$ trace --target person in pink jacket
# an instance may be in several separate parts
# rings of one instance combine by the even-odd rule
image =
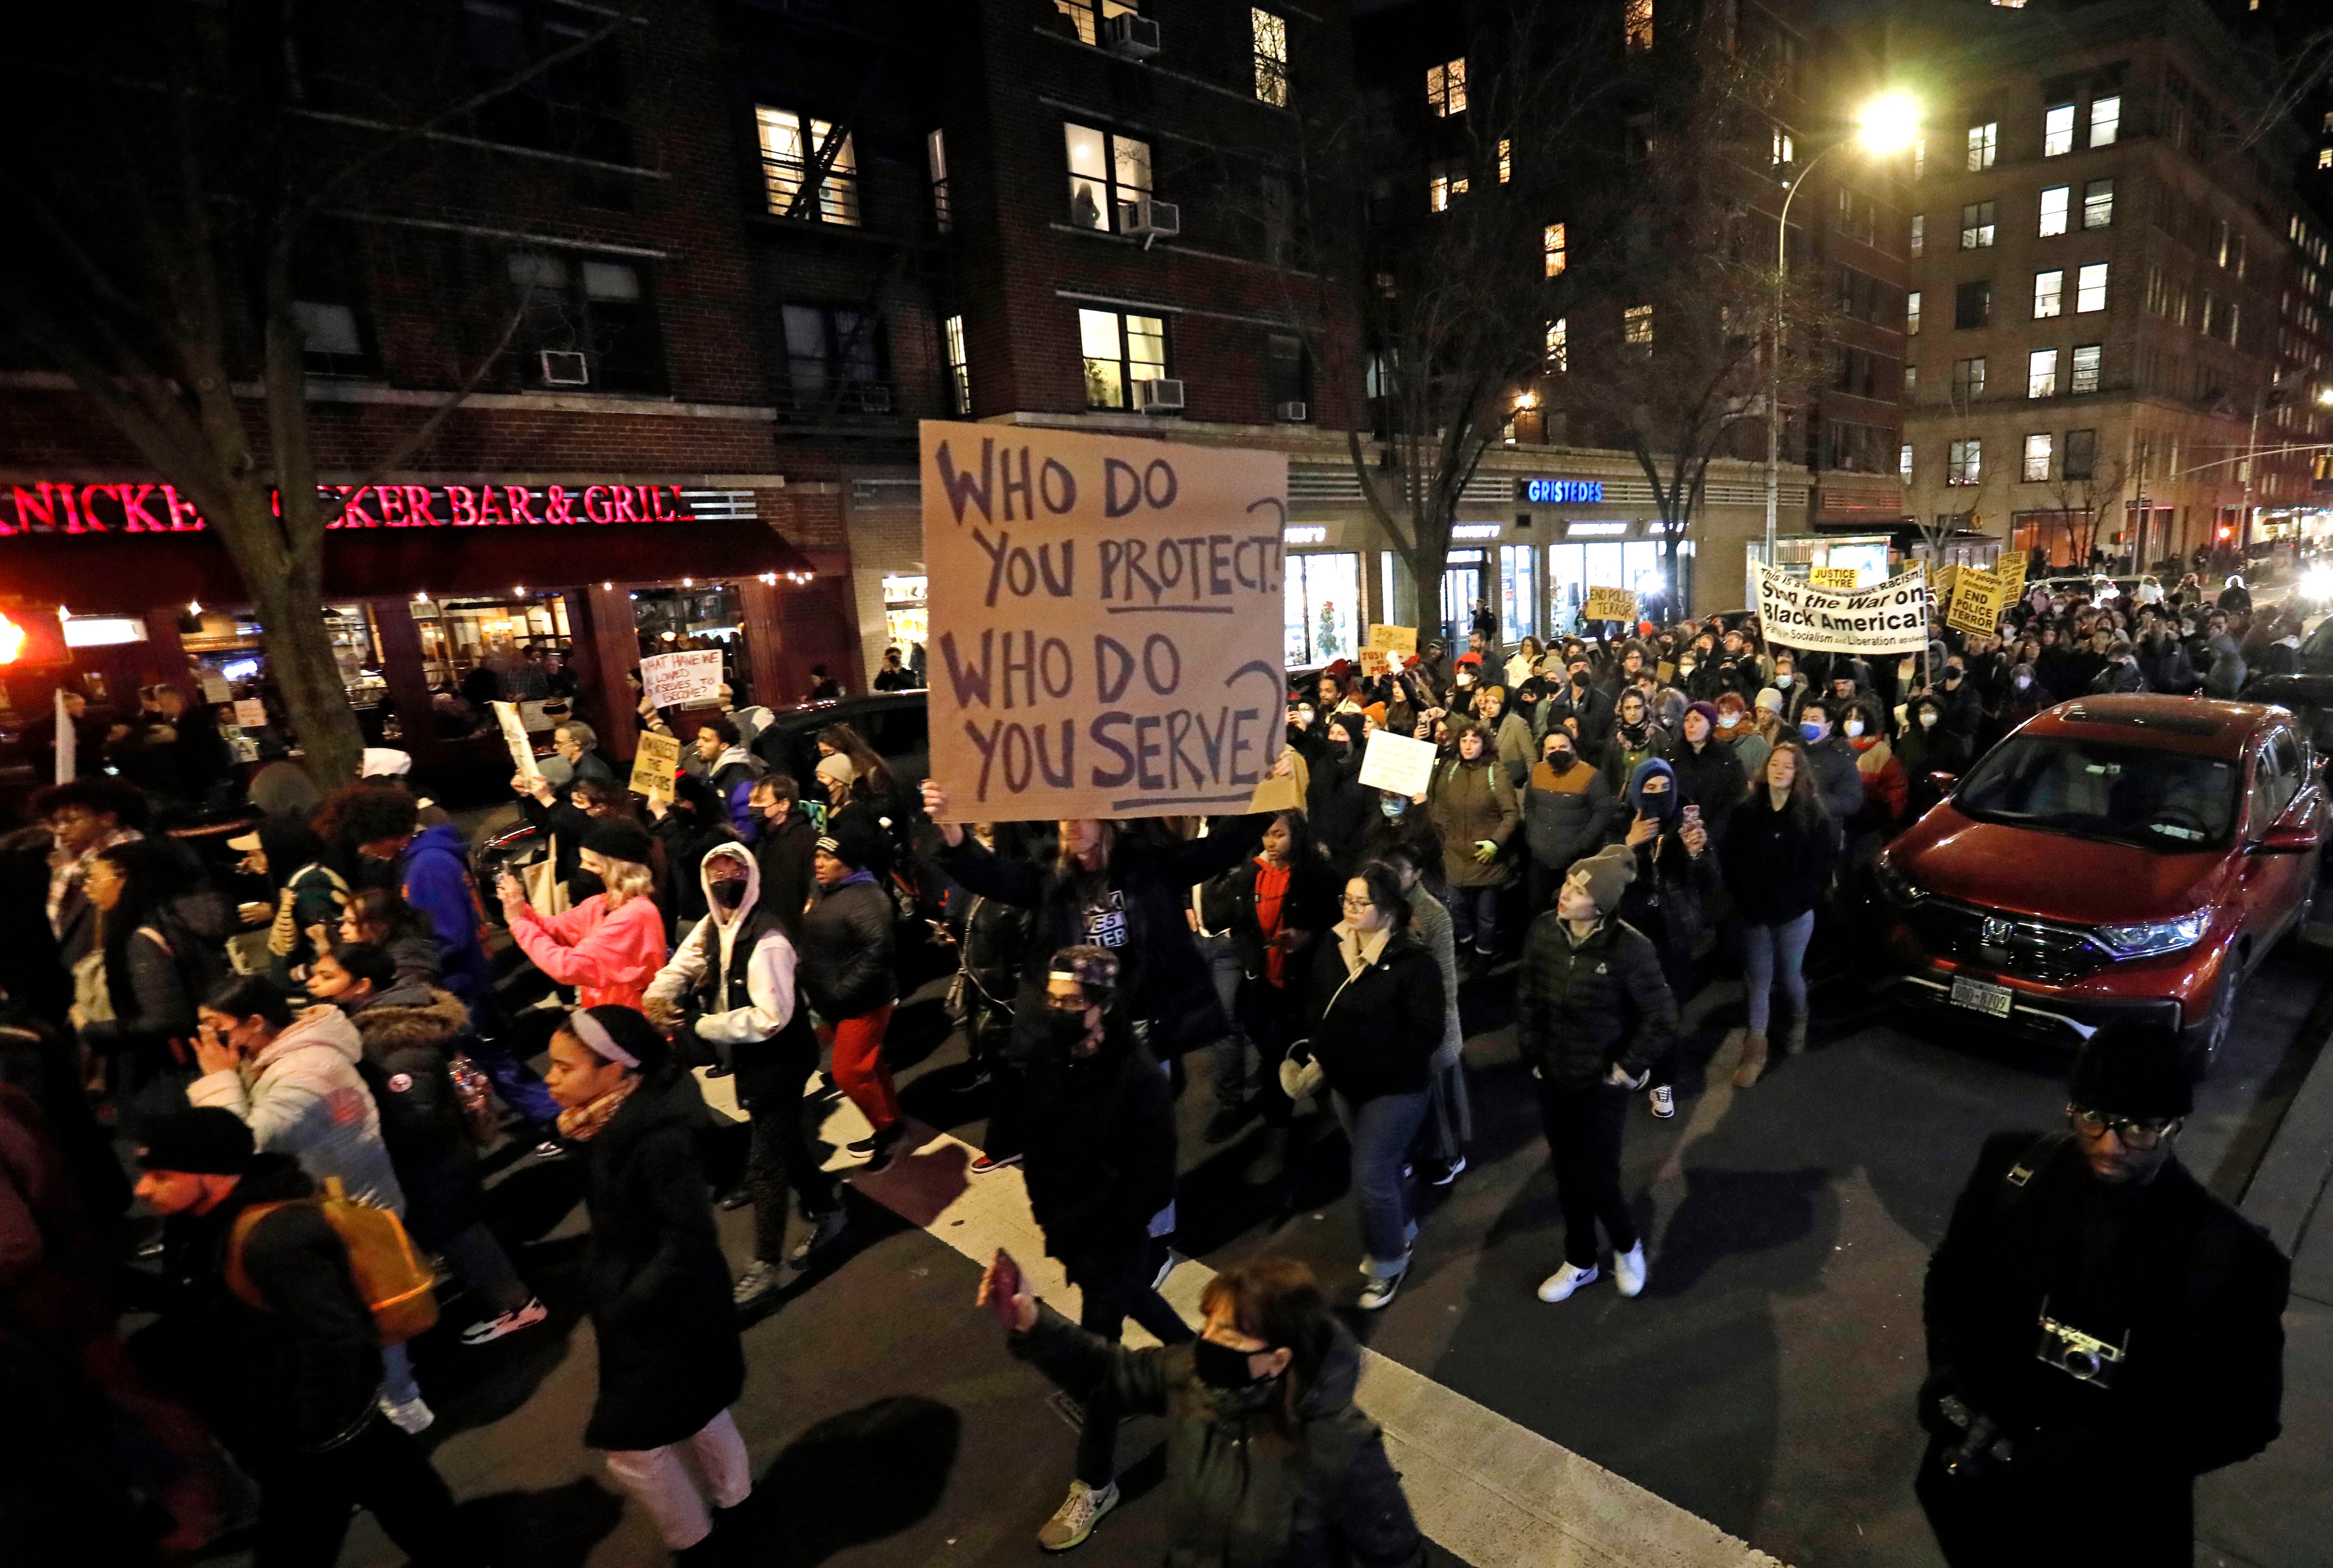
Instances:
[[[575,987],[581,1008],[618,1005],[642,1009],[646,987],[663,966],[667,954],[662,917],[651,896],[653,842],[646,830],[629,821],[612,817],[600,819],[581,843],[581,865],[600,878],[607,889],[562,914],[543,915],[532,909],[518,881],[505,872],[497,887],[511,932],[528,959],[556,983]]]

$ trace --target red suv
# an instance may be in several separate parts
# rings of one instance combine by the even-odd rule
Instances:
[[[2142,1018],[2179,1028],[2200,1075],[2225,1036],[2239,985],[2251,966],[2309,917],[2329,811],[2316,758],[2292,712],[2280,707],[2148,695],[2080,698],[2042,712],[1978,760],[1944,800],[1887,847],[1874,869],[1899,998],[1954,1009],[2071,1045],[2107,1022]]]

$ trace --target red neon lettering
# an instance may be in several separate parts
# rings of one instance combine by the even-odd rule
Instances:
[[[39,531],[52,531],[55,526],[55,501],[52,493],[53,486],[50,483],[41,483],[36,485],[37,496],[22,487],[14,487],[17,527],[24,531],[35,531],[33,515],[36,510],[39,516]]]
[[[576,521],[573,509],[573,499],[563,486],[552,485],[546,488],[545,513],[543,522],[554,524],[570,524]]]
[[[145,502],[157,492],[157,486],[120,484],[114,487],[123,505],[128,531],[166,531],[168,525],[145,509]]]
[[[634,508],[636,504],[632,486],[617,486],[612,488],[613,510],[613,521],[635,522],[641,520]]]
[[[673,517],[673,521],[695,521],[693,512],[690,508],[680,487],[671,485],[670,489],[676,508]]]
[[[379,527],[379,521],[365,511],[363,506],[364,488],[360,487],[351,490],[347,487],[337,487],[346,498],[340,527]]]
[[[198,512],[191,503],[181,501],[173,485],[165,484],[162,488],[171,531],[189,531],[201,530],[205,525]]]
[[[372,486],[379,515],[376,526],[397,527],[405,525],[398,514],[404,503],[400,487],[382,485]]]
[[[92,497],[102,494],[110,494],[111,487],[101,484],[82,485],[80,494],[81,511],[88,531],[110,531],[110,527],[100,519],[92,503]]]
[[[432,510],[432,492],[426,487],[408,485],[403,488],[407,512],[408,526],[434,526],[438,522]]]
[[[677,514],[667,508],[666,502],[667,486],[643,486],[644,501],[653,498],[648,515],[652,521],[677,521]],[[677,498],[677,489],[674,492]]]
[[[514,525],[523,521],[531,524],[540,521],[532,513],[533,494],[526,487],[506,486],[505,490],[511,512],[509,523]]]
[[[480,526],[506,524],[508,521],[500,509],[496,487],[490,485],[480,486],[479,493],[480,501],[477,520]]]
[[[583,491],[583,507],[586,517],[595,523],[605,523],[612,521],[613,514],[608,501],[609,487],[593,484]]]
[[[472,492],[467,486],[449,486],[446,490],[451,521],[455,526],[474,526],[479,520]]]

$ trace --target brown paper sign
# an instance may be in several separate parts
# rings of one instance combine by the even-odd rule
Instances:
[[[1292,771],[1285,776],[1268,775],[1254,789],[1245,809],[1251,813],[1307,810],[1309,785],[1309,770],[1301,755],[1290,752],[1292,763]]]
[[[1635,619],[1637,596],[1628,588],[1589,586],[1581,615],[1588,621],[1631,621]]]
[[[675,798],[675,776],[679,765],[680,743],[677,738],[643,732],[638,736],[638,747],[629,783],[629,789],[651,799],[660,798],[669,804]]]

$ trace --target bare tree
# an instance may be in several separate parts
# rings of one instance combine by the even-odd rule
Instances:
[[[606,44],[634,19],[619,14],[466,91],[451,72],[408,71],[439,93],[433,105],[385,120],[315,112],[301,46],[346,18],[286,0],[240,0],[190,7],[158,0],[125,17],[106,7],[43,13],[46,32],[19,56],[38,62],[24,125],[47,137],[21,141],[0,177],[27,235],[0,254],[0,321],[83,391],[143,457],[201,512],[240,573],[262,626],[273,675],[313,771],[325,783],[354,775],[362,742],[323,622],[322,556],[328,529],[345,505],[321,495],[294,273],[335,208],[488,107]],[[371,457],[372,475],[393,473],[427,446],[456,408],[494,370],[526,310],[525,299],[432,413]],[[258,380],[257,408],[242,389]]]
[[[2053,521],[2064,532],[2070,559],[2077,568],[2086,567],[2096,542],[2100,521],[2119,504],[2128,474],[2128,466],[2125,459],[2099,460],[2079,476],[2066,474],[2064,454],[2060,454],[2053,466],[2050,492],[2053,503]]]

